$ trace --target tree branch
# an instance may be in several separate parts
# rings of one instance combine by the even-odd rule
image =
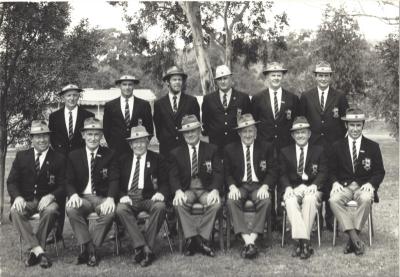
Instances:
[[[354,14],[349,14],[349,15],[354,17],[359,16],[367,17],[376,18],[387,24],[391,25],[395,25],[399,24],[399,17],[387,17],[379,16],[368,14],[361,13],[358,13]]]
[[[232,30],[233,26],[242,18],[244,13],[249,7],[250,1],[247,1],[243,7],[240,13],[237,15],[236,16],[232,21],[229,27],[230,30]]]

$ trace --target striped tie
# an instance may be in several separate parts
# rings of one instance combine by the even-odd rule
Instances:
[[[38,176],[40,172],[40,160],[39,160],[42,153],[40,152],[38,152],[35,160],[35,165],[36,175]]]
[[[137,156],[136,157],[136,162],[134,174],[132,181],[129,195],[133,195],[137,192],[138,188],[139,177],[140,169],[140,160],[141,156],[139,155]]]
[[[95,186],[94,181],[94,173],[95,159],[94,154],[95,153],[91,152],[91,159],[90,168],[91,184],[92,194],[96,194]]]
[[[175,94],[173,97],[173,112],[176,113],[178,109],[177,106],[177,97]]]
[[[275,119],[277,118],[279,110],[278,107],[277,92],[278,91],[274,91],[274,113]]]
[[[68,128],[69,137],[68,135],[69,140],[72,140],[73,136],[73,120],[72,113],[70,110],[69,115],[69,130]]]
[[[227,101],[227,93],[223,93],[223,105],[224,109],[227,109],[228,106]]]
[[[322,91],[321,96],[321,103],[320,101],[321,110],[324,111],[324,91]]]
[[[197,158],[196,147],[194,146],[192,146],[193,151],[192,160],[192,177],[195,177],[197,175],[198,171],[198,162]]]
[[[353,164],[353,171],[355,172],[357,165],[358,160],[357,153],[356,142],[357,141],[353,140],[352,148]]]
[[[252,183],[252,172],[251,167],[250,150],[250,146],[247,146],[246,155],[246,163],[247,179],[247,183],[250,184]]]
[[[130,113],[128,101],[128,98],[124,99],[126,100],[125,107],[125,113],[124,117],[126,126],[129,127],[130,125]]]
[[[304,168],[304,152],[303,147],[300,147],[300,156],[298,166],[298,170],[297,168],[298,175],[302,176]]]

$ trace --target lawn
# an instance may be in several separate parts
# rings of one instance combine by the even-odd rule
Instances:
[[[380,144],[384,159],[386,175],[379,191],[380,202],[373,205],[373,211],[375,234],[372,247],[366,247],[366,255],[359,257],[352,255],[343,255],[342,250],[346,239],[344,235],[340,232],[336,247],[332,247],[332,233],[326,230],[322,231],[322,246],[318,248],[315,234],[312,238],[316,254],[306,261],[290,257],[291,248],[288,244],[284,249],[280,247],[280,233],[273,233],[273,243],[271,248],[262,248],[259,257],[254,260],[244,260],[240,258],[239,251],[240,247],[239,243],[235,243],[232,249],[224,253],[219,251],[214,259],[198,255],[191,257],[185,257],[178,253],[170,254],[166,239],[161,238],[156,250],[157,258],[153,265],[147,268],[143,268],[133,263],[129,241],[124,238],[122,251],[119,256],[113,256],[113,245],[109,240],[104,244],[99,253],[102,258],[98,267],[89,269],[86,265],[75,266],[74,264],[78,251],[69,223],[65,224],[64,235],[67,248],[61,251],[61,255],[56,258],[53,246],[48,250],[55,263],[51,269],[44,270],[38,267],[25,268],[23,262],[19,260],[19,250],[18,235],[8,220],[2,224],[0,237],[1,241],[0,254],[1,276],[125,276],[129,275],[144,276],[310,276],[399,276],[399,245],[398,240],[399,218],[399,176],[398,143],[388,136],[376,135],[371,134]],[[10,152],[7,167],[8,171],[15,154]],[[367,243],[367,225],[362,232],[362,237]],[[6,215],[10,206],[6,205]]]

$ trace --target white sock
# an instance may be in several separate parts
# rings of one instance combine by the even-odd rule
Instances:
[[[242,234],[242,237],[245,243],[245,245],[249,245],[251,242],[250,235],[248,234]]]
[[[40,254],[44,253],[44,251],[42,247],[41,246],[37,246],[31,249],[32,254],[33,252],[37,258]]]
[[[249,235],[250,243],[255,244],[255,240],[257,239],[258,235],[257,233],[252,233]]]

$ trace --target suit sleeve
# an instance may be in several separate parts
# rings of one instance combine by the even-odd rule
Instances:
[[[224,165],[225,178],[225,182],[228,188],[229,188],[230,185],[235,185],[237,188],[238,186],[238,185],[233,175],[233,168],[232,161],[230,157],[230,151],[229,147],[225,147],[224,150],[224,161],[223,165]]]
[[[112,150],[112,156],[111,158],[109,171],[110,171],[108,179],[108,187],[109,185],[108,193],[108,197],[111,197],[115,199],[113,200],[118,200],[119,190],[119,171],[115,169],[118,167],[117,160],[115,153]]]
[[[7,181],[7,186],[8,192],[11,198],[11,199],[15,199],[16,197],[21,196],[20,190],[19,189],[21,180],[20,179],[21,174],[20,161],[19,163],[20,157],[20,153],[17,153],[15,160],[13,162]]]
[[[250,103],[251,112],[253,116],[253,118],[257,121],[259,118],[259,110],[258,105],[259,99],[257,98],[260,98],[256,95],[257,96],[253,96]]]
[[[316,185],[318,190],[321,191],[325,191],[326,184],[328,175],[328,166],[326,156],[323,150],[322,149],[319,159],[319,168],[318,173],[313,183]]]
[[[193,103],[193,109],[192,113],[196,116],[199,121],[201,121],[200,114],[200,107],[198,103],[197,98],[194,98]]]
[[[149,141],[154,133],[153,122],[153,121],[150,104],[146,101],[144,107],[143,124],[150,135],[149,139]]]
[[[293,92],[293,104],[294,110],[293,112],[294,116],[292,116],[293,119],[298,116],[300,115],[301,111],[299,97],[295,94]]]
[[[203,131],[203,135],[208,136],[209,132],[209,116],[210,116],[208,100],[207,99],[209,98],[205,97],[204,98],[202,105],[202,117]]]
[[[49,116],[49,127],[50,131],[53,131],[50,134],[50,143],[54,151],[56,149],[55,144],[55,130],[56,130],[55,126],[54,117],[54,113],[51,113]]]
[[[155,102],[154,105],[154,111],[153,118],[155,129],[157,139],[160,141],[160,126],[162,121],[159,102]]]
[[[171,193],[174,195],[177,190],[182,189],[182,185],[179,176],[179,168],[177,159],[176,155],[172,153],[169,155],[171,164],[170,166],[169,175],[169,182],[171,189]]]
[[[339,100],[339,113],[340,117],[341,117],[345,116],[346,112],[346,111],[349,107],[349,105],[345,94],[343,93],[342,93]],[[345,126],[345,124],[343,120],[341,123],[341,130],[343,135],[346,134],[347,130]]]
[[[267,161],[267,172],[264,178],[263,183],[268,185],[270,190],[274,190],[275,186],[276,186],[276,182],[278,178],[278,167],[275,159],[273,153],[273,146],[270,144],[266,146],[267,155],[266,153]]]
[[[169,198],[168,178],[167,162],[163,155],[159,154],[157,157],[158,161],[158,170],[157,174],[158,190],[159,193],[163,194],[165,201]]]
[[[60,199],[65,198],[66,175],[66,158],[63,156],[59,155],[58,166],[56,174],[56,182],[57,186],[55,189],[52,193],[55,197],[58,200],[62,200]]]
[[[244,94],[244,98],[242,104],[243,102],[241,109],[242,107],[242,114],[251,113],[251,104],[249,96],[246,94]]]
[[[307,119],[307,102],[306,97],[303,92],[303,94],[300,96],[299,103],[299,110],[298,115],[301,116],[305,116]]]
[[[67,196],[69,197],[76,193],[78,193],[74,185],[77,181],[76,178],[76,174],[73,165],[71,154],[67,156],[68,157],[66,165],[66,179],[65,188]]]
[[[374,153],[372,159],[373,164],[372,167],[372,175],[369,180],[369,181],[373,186],[375,188],[375,192],[379,187],[385,175],[385,172],[383,164],[382,157],[379,145],[375,145]]]
[[[333,183],[338,181],[338,174],[339,166],[338,164],[340,161],[338,157],[338,153],[339,149],[338,144],[334,144],[332,148],[333,150],[331,153],[328,166],[329,170],[327,171],[329,172],[328,183],[325,188],[325,191],[330,191],[331,187],[332,187]]]
[[[223,176],[223,170],[220,155],[218,154],[218,150],[216,147],[214,151],[213,150],[212,165],[212,178],[211,189],[215,189],[219,191],[220,192],[222,192],[223,184],[224,180]]]
[[[112,125],[111,118],[111,114],[109,102],[105,104],[103,119],[103,129],[104,137],[109,147],[112,147],[110,143],[111,141],[111,132],[110,134],[111,128],[111,123]]]
[[[288,187],[292,187],[290,183],[290,181],[288,177],[289,171],[288,167],[287,166],[287,162],[284,154],[282,150],[281,150],[278,157],[279,163],[279,170],[280,174],[279,181],[279,186],[281,186],[281,189],[277,190],[280,191],[285,192],[285,189]]]

